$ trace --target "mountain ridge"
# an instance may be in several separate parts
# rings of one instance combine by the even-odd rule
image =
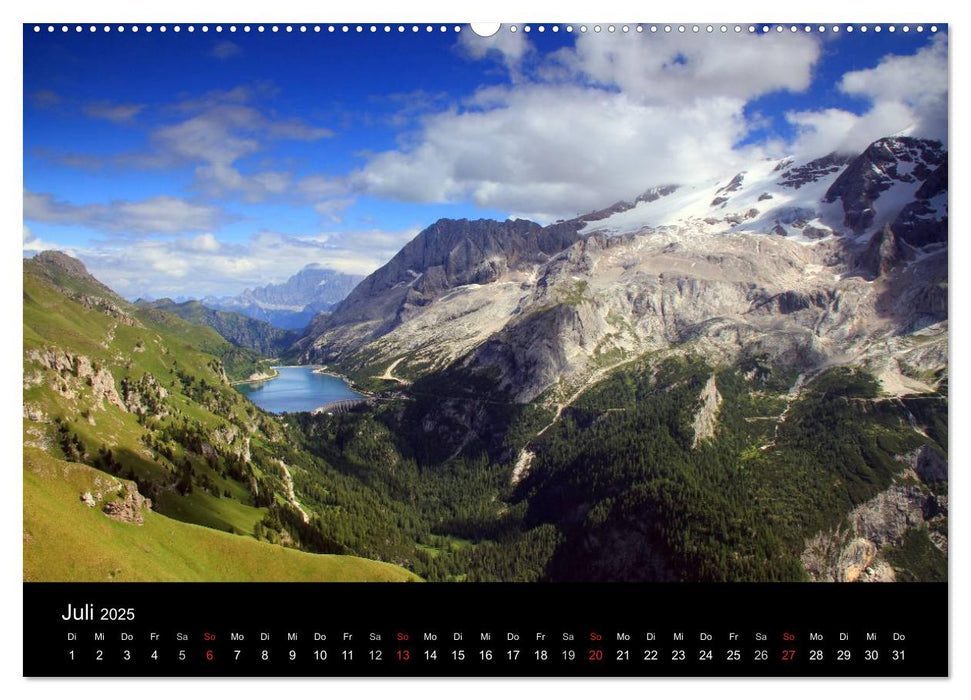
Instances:
[[[305,361],[325,361],[358,378],[379,376],[393,361],[400,376],[412,379],[450,367],[487,374],[523,402],[548,392],[570,393],[610,358],[622,359],[691,342],[721,357],[769,352],[776,359],[812,365],[856,359],[869,363],[894,387],[919,385],[902,375],[874,349],[884,343],[899,344],[893,329],[947,324],[939,285],[947,280],[947,257],[939,232],[946,229],[946,153],[939,142],[895,137],[879,140],[856,156],[833,154],[801,164],[792,159],[758,162],[748,169],[704,187],[657,187],[638,199],[544,228],[532,222],[439,221],[423,231],[386,265],[370,275],[328,317],[318,319],[294,347]],[[903,217],[917,218],[933,235],[918,235],[898,222]],[[482,246],[486,231],[500,231],[512,245]],[[889,226],[892,241],[867,252],[870,239]],[[783,305],[766,306],[767,299],[784,299]]]
[[[205,306],[218,311],[236,312],[259,321],[264,321],[282,330],[303,330],[318,313],[329,311],[345,297],[364,277],[360,275],[350,275],[311,262],[289,278],[285,282],[246,289],[239,295],[226,297],[206,297],[200,300]]]

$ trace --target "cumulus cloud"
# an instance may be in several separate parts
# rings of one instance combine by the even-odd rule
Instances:
[[[776,90],[805,90],[810,84],[812,67],[819,58],[819,44],[811,36],[742,36],[686,38],[633,34],[608,36],[589,34],[579,36],[575,47],[561,49],[529,69],[529,75],[514,86],[493,86],[479,89],[463,105],[425,117],[412,146],[370,155],[365,165],[347,178],[352,191],[416,202],[471,201],[480,206],[527,214],[542,220],[569,216],[634,196],[657,184],[693,182],[720,174],[754,154],[733,148],[750,129],[743,112],[747,100]],[[460,40],[460,47],[475,58],[497,53],[507,65],[519,65],[529,50],[525,34],[500,32],[491,46],[479,37]]]
[[[569,76],[584,79],[594,84],[618,88],[630,97],[657,103],[689,103],[701,97],[714,96],[747,100],[777,90],[803,91],[810,86],[812,67],[820,57],[819,41],[810,34],[785,35],[773,33],[762,35],[735,34],[696,37],[692,39],[673,34],[647,35],[632,33],[606,37],[589,33],[578,36],[575,48],[558,51],[547,69],[549,77],[557,77],[557,65]]]
[[[439,115],[427,121],[422,143],[410,152],[390,151],[377,155],[351,179],[354,186],[374,195],[417,201],[445,202],[469,198],[479,206],[531,213],[545,219],[585,212],[621,198],[631,198],[653,185],[712,177],[741,157],[731,147],[745,132],[741,101],[716,97],[698,99],[694,105],[679,109],[636,102],[624,94],[593,89],[535,85],[511,90],[492,90],[482,98],[490,105],[489,109]]]
[[[870,108],[860,115],[844,110],[834,109],[792,112],[786,115],[788,120],[798,127],[800,133],[795,143],[795,151],[800,154],[819,155],[833,151],[859,152],[876,139],[895,134],[904,134],[947,141],[948,64],[947,59],[947,35],[939,34],[926,46],[911,55],[887,55],[874,68],[852,71],[843,75],[836,87],[844,93],[866,99],[870,104]]]
[[[227,219],[223,211],[216,206],[193,203],[183,199],[167,196],[160,196],[137,201],[114,200],[106,204],[75,204],[55,197],[47,193],[38,193],[25,190],[23,206],[25,220],[58,225],[78,226],[112,234],[174,234],[212,229]]]
[[[417,234],[417,230],[389,232],[380,230],[363,230],[339,233],[323,232],[308,236],[296,236],[272,232],[260,232],[242,243],[222,242],[211,234],[133,240],[122,249],[108,243],[91,245],[75,252],[85,263],[93,274],[123,296],[134,299],[150,290],[153,296],[195,297],[236,295],[245,288],[283,281],[310,263],[352,274],[368,274],[392,257],[405,243]]]

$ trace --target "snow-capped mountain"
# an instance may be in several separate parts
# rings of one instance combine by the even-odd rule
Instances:
[[[857,157],[836,153],[801,164],[791,158],[759,161],[744,171],[696,186],[656,189],[634,203],[619,203],[611,215],[585,224],[580,233],[635,233],[674,227],[684,232],[721,233],[770,233],[809,243],[831,235],[871,233],[890,223],[898,236],[914,244],[944,241],[946,234],[947,204],[947,156],[940,143],[904,137],[881,139]],[[928,223],[936,233],[922,235],[913,229],[917,221]]]
[[[347,370],[382,376],[392,365],[397,375],[415,377],[449,367],[489,378],[495,388],[517,401],[572,394],[613,366],[648,352],[701,353],[714,361],[757,355],[809,369],[850,362],[868,367],[891,394],[926,389],[926,372],[946,367],[947,271],[947,153],[939,142],[899,137],[879,140],[858,155],[833,154],[812,161],[764,160],[708,183],[654,187],[632,202],[618,202],[600,211],[544,227],[525,221],[439,221],[421,233],[385,266],[370,276],[298,345],[304,358],[337,363]]]

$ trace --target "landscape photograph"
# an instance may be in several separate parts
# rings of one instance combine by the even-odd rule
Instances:
[[[757,26],[505,25],[483,37],[466,25],[72,25],[54,30],[23,26],[23,582],[800,582],[839,583],[942,582],[948,578],[948,27]]]

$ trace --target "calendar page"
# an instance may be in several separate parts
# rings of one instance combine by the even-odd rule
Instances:
[[[661,23],[27,23],[23,25],[23,514],[24,676],[527,677],[936,677],[948,675],[948,26],[940,23]]]

